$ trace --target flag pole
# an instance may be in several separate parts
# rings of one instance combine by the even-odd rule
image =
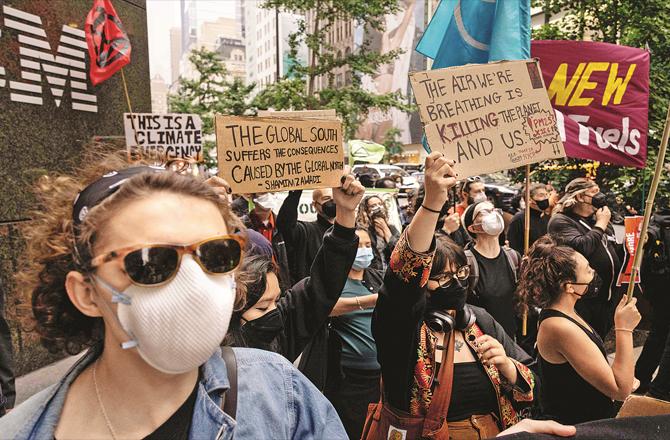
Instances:
[[[530,164],[526,165],[525,190],[525,208],[524,231],[524,256],[528,253],[530,238]],[[528,312],[527,305],[523,312],[522,325],[522,336],[527,336],[527,322]]]
[[[635,285],[635,281],[639,273],[643,252],[644,245],[647,240],[647,232],[655,198],[664,165],[668,141],[670,134],[670,105],[668,109],[663,133],[654,174],[650,187],[645,206],[644,216],[640,234],[640,239],[636,247],[634,260],[627,292],[627,302],[631,301]]]
[[[133,117],[133,113],[130,96],[128,90],[127,84],[123,66],[120,70],[121,72],[121,77],[128,109],[129,110],[131,127],[133,131],[133,136],[135,141],[135,145],[139,146],[137,135],[137,131],[135,127],[135,122]],[[128,149],[128,160],[131,161],[132,159],[130,152],[130,149]]]

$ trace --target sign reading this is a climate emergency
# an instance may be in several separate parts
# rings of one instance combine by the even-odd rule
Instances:
[[[459,178],[513,168],[551,158],[564,157],[565,154],[556,125],[556,117],[548,99],[537,60],[522,60],[461,66],[413,73],[410,78],[429,146],[434,151],[442,151],[448,157],[456,161],[456,171]]]
[[[344,165],[343,158],[341,122],[330,120],[243,117],[218,115],[216,119],[216,129],[219,175],[230,183],[232,190],[237,193],[273,192],[287,190],[332,187],[339,186]]]

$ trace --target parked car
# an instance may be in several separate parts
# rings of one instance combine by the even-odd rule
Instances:
[[[403,190],[412,189],[419,189],[419,184],[417,179],[402,168],[395,165],[381,164],[361,164],[357,165],[354,165],[351,172],[355,175],[367,174],[371,175],[376,179],[398,175],[402,177],[402,183],[399,189]]]
[[[401,168],[406,171],[409,175],[415,175],[415,174],[423,171],[424,165],[420,163],[395,163],[394,166],[397,166]]]
[[[509,213],[514,214],[517,210],[513,207],[512,200],[518,195],[520,190],[518,184],[514,184],[504,173],[492,173],[490,174],[481,176],[485,186],[485,190],[487,197],[493,201],[496,206]]]

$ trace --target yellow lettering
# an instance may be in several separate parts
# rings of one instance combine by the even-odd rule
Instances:
[[[606,87],[602,99],[602,105],[607,107],[613,94],[614,94],[613,104],[620,104],[627,88],[627,86],[636,68],[636,64],[631,64],[628,69],[625,79],[617,77],[618,69],[618,63],[612,63],[609,74]]]
[[[569,83],[566,84],[568,63],[564,63],[559,66],[548,89],[548,92],[550,101],[555,98],[555,104],[562,106],[566,105],[567,101],[575,87],[580,76],[583,71],[586,64],[584,63],[580,63],[571,78]]]
[[[588,63],[575,92],[572,96],[568,105],[569,106],[586,106],[590,105],[594,98],[582,98],[582,93],[586,90],[593,90],[598,84],[595,82],[589,81],[591,74],[595,71],[605,71],[609,68],[609,63],[603,62],[592,62]]]

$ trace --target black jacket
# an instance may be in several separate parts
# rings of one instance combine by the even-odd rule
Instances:
[[[324,234],[332,225],[329,221],[320,216],[314,222],[306,222],[298,221],[298,207],[302,191],[290,191],[288,196],[284,201],[276,218],[276,227],[283,236],[286,247],[291,280],[291,285],[296,283],[309,275],[311,266],[322,243]]]
[[[370,266],[371,269],[383,270],[388,264],[392,252],[400,236],[400,233],[395,226],[388,224],[388,226],[391,232],[391,237],[384,248],[382,253],[378,248],[378,241],[384,238],[378,237],[374,225],[371,225],[368,229],[368,233],[370,237],[371,241],[374,258]]]
[[[338,387],[343,376],[341,361],[342,342],[336,331],[332,330],[329,322],[320,329],[317,334],[305,349],[302,355],[299,369],[322,391],[326,388],[333,389]],[[374,269],[367,269],[364,273],[362,284],[369,290],[370,294],[378,293],[381,287],[384,275],[382,271]]]
[[[353,228],[347,228],[335,224],[327,234],[311,268],[311,276],[302,280],[282,295],[277,304],[283,323],[283,329],[270,346],[278,348],[279,352],[292,362],[298,357],[305,347],[325,324],[344,287],[358,248],[358,238]],[[258,344],[253,339],[252,335],[246,334],[242,325],[241,330],[233,332],[232,345],[256,348],[268,348],[267,346]]]
[[[408,283],[400,279],[393,270],[389,269],[386,273],[383,286],[380,292],[373,317],[372,329],[377,345],[379,363],[381,364],[385,395],[391,406],[404,411],[409,411],[411,389],[414,382],[414,374],[418,356],[419,337],[427,302],[426,288],[419,285],[419,276],[414,276],[412,281]],[[503,328],[484,309],[470,305],[475,314],[479,328],[485,333],[501,342],[508,357],[514,359],[527,366],[534,366],[534,361],[508,336]]]
[[[525,217],[525,210],[515,214],[510,222],[507,233],[507,237],[510,247],[518,252],[522,255],[524,254]],[[530,209],[530,215],[529,248],[539,238],[547,233],[549,217],[534,209]]]
[[[616,280],[622,265],[623,248],[615,242],[613,227],[609,224],[606,231],[596,226],[593,218],[583,218],[572,213],[567,212],[554,214],[548,222],[548,233],[557,241],[574,249],[579,252],[588,260],[590,265],[597,273],[603,284],[598,296],[600,300],[606,301],[613,300],[618,301],[617,294]]]

